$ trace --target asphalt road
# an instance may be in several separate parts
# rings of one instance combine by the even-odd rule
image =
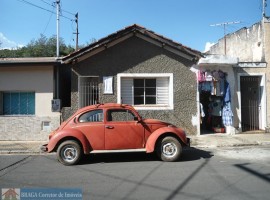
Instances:
[[[45,155],[0,155],[0,188],[82,188],[83,194],[83,199],[164,199],[168,200],[173,199],[192,199],[196,200],[205,199],[211,200],[228,199],[242,199],[249,200],[269,199],[270,193],[270,147],[243,147],[214,150],[208,149],[196,149],[192,148],[185,151],[181,161],[172,163],[161,162],[155,156],[142,153],[137,153],[94,155],[86,158],[83,162],[76,166],[64,166],[57,162],[55,154]]]

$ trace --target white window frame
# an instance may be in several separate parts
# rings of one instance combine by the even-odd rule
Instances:
[[[121,74],[117,74],[117,103],[122,103],[121,100],[121,82],[122,78],[134,78],[132,79],[139,78],[158,78],[160,77],[169,78],[169,94],[168,99],[169,97],[169,103],[167,106],[161,105],[133,105],[133,107],[137,110],[172,110],[174,109],[174,105],[173,98],[174,100],[173,85],[173,73],[119,73]]]

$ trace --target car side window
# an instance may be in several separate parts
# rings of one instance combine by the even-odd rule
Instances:
[[[103,120],[103,110],[94,110],[87,112],[83,114],[80,116],[78,121],[81,123],[86,122],[102,122]]]
[[[136,117],[133,112],[129,111],[131,110],[121,109],[111,109],[113,110],[108,110],[107,115],[107,121],[135,121]]]

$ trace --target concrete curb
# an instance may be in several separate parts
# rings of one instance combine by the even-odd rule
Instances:
[[[40,148],[42,145],[47,143],[47,141],[0,141],[0,153],[1,155],[20,154],[40,154],[44,153],[40,150]]]
[[[196,148],[217,148],[232,147],[255,146],[270,146],[270,133],[263,133],[257,134],[240,134],[234,135],[218,134],[208,135],[192,136],[188,136],[191,140],[191,147]],[[42,152],[40,148],[49,141],[0,141],[0,155],[23,154],[47,154]]]

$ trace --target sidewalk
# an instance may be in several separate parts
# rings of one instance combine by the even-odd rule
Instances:
[[[242,133],[234,135],[220,134],[212,134],[196,136],[189,136],[191,139],[191,147],[198,148],[206,148],[229,147],[246,146],[265,145],[270,145],[270,133],[258,133],[246,134]],[[39,154],[43,152],[39,149],[42,145],[47,143],[47,141],[0,141],[0,154]]]
[[[196,148],[207,148],[228,147],[247,146],[264,145],[270,145],[270,133],[250,133],[248,134],[242,133],[234,135],[229,135],[222,133],[218,134],[212,134],[196,136],[191,136],[191,146]]]

